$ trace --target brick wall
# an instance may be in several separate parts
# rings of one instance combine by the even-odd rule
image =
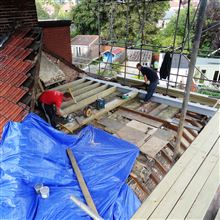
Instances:
[[[70,29],[71,21],[63,20],[64,21],[61,20],[57,21],[41,21],[39,22],[39,26],[41,26],[43,30],[43,47],[46,51],[50,52],[58,57],[60,57],[67,61],[67,62],[72,63],[71,46]]]
[[[0,0],[0,36],[4,33],[5,33],[13,31],[15,27],[22,26],[27,27],[31,27],[37,24],[37,15],[36,11],[35,0]]]

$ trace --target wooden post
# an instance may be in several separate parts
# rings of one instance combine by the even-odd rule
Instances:
[[[67,150],[67,154],[71,162],[72,167],[75,173],[81,189],[87,203],[90,208],[98,215],[98,213],[95,205],[88,189],[84,179],[78,165],[77,164],[76,160],[71,149],[69,147]]]

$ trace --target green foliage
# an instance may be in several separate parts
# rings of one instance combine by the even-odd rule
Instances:
[[[155,39],[154,42],[160,45],[160,46],[164,46],[168,47],[169,46],[173,46],[173,44],[175,32],[177,17],[177,12],[176,15],[173,16],[165,28],[160,31],[158,35]],[[187,13],[187,8],[183,8],[185,9],[181,9],[180,12],[178,24],[176,32],[176,38],[175,47],[177,47],[181,46],[183,41],[185,29],[185,25]],[[195,8],[191,7],[190,10],[190,24],[191,26],[192,22],[195,12]],[[193,35],[193,30],[191,30],[189,34],[190,36],[191,39]],[[190,40],[190,44],[192,43]]]
[[[112,64],[112,70],[116,72],[117,73],[119,73],[121,69],[121,63],[119,62],[114,62],[116,63]]]
[[[139,1],[138,5],[134,0],[133,4],[129,4],[129,10],[127,14],[128,9],[126,4],[120,4],[116,2],[112,4],[104,4],[102,0],[99,8],[98,0],[82,0],[73,10],[73,22],[81,34],[98,34],[98,30],[99,26],[98,21],[98,15],[100,10],[100,15],[101,37],[108,40],[112,40],[123,41],[126,39],[129,41],[134,41],[136,42],[142,38],[141,30],[143,21],[143,15],[145,14],[144,26],[145,26],[143,33],[143,40],[146,42],[151,42],[158,30],[156,26],[157,21],[164,16],[164,12],[168,9],[169,5],[168,2],[155,1],[147,4],[144,9],[143,1]],[[129,22],[127,27],[127,21]]]
[[[68,12],[67,12],[61,7],[63,6],[57,3],[53,0],[36,0],[36,5],[38,18],[39,20],[54,19],[60,19],[64,20],[65,19],[72,20],[72,11]],[[51,14],[50,15],[47,11],[48,6],[51,9],[53,9],[53,13]]]
[[[216,0],[210,0],[208,3],[206,11],[206,19],[203,26],[203,30],[207,29],[213,26],[216,27],[209,29],[210,30],[204,32],[201,37],[200,48],[201,49],[200,54],[202,55],[206,55],[215,50],[219,48],[220,48],[220,30],[219,25],[217,26],[214,26],[218,23],[219,23],[220,19],[220,1]],[[220,56],[220,52],[219,52],[215,54]]]
[[[82,0],[77,6],[73,8],[72,12],[73,16],[73,22],[77,29],[77,32],[81,34],[98,34],[98,25],[97,16],[98,1],[94,0],[89,1],[85,0]]]
[[[198,92],[201,94],[208,95],[208,96],[216,98],[220,98],[220,92],[216,91],[212,91],[203,89]]]
[[[42,4],[38,1],[36,1],[36,6],[38,19],[44,20],[49,18],[50,17],[48,13],[43,9]]]

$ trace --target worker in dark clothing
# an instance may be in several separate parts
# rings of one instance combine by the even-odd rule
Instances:
[[[147,91],[147,93],[144,99],[144,102],[148,102],[153,95],[153,93],[154,93],[158,83],[159,79],[157,75],[157,72],[152,69],[148,67],[143,67],[139,62],[136,66],[141,73],[143,74],[145,83],[147,84],[145,85],[148,85],[146,89]]]
[[[38,99],[38,105],[41,111],[43,111],[44,114],[48,123],[52,125],[55,129],[56,125],[55,118],[56,115],[61,116],[63,116],[63,113],[60,108],[62,103],[63,102],[71,100],[72,97],[70,93],[69,92],[65,92],[65,93],[53,90],[47,90],[42,93]]]

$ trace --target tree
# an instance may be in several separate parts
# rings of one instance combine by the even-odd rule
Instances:
[[[200,48],[204,51],[203,54],[206,55],[215,50],[219,48],[220,48],[220,2],[216,0],[210,0],[207,6],[206,13],[206,19],[203,26],[203,30],[209,29],[203,33],[201,37]],[[220,55],[220,52],[219,52],[214,55]]]
[[[160,31],[156,39],[155,38],[155,42],[162,46],[168,47],[169,46],[173,46],[175,32],[176,31],[176,38],[174,47],[180,47],[182,44],[184,39],[187,35],[186,36],[187,31],[187,27],[186,18],[188,9],[186,8],[182,9],[181,8],[180,12],[177,29],[178,30],[175,30],[176,26],[177,18],[177,13],[173,16],[165,28]],[[189,22],[190,26],[192,27],[193,20],[195,13],[195,9],[194,7],[190,7],[189,16]],[[190,46],[192,42],[191,41],[193,35],[193,31],[192,28],[191,29],[189,35]],[[186,42],[186,46],[188,46],[187,44]]]
[[[48,13],[44,10],[40,1],[36,1],[36,6],[38,19],[42,20],[47,19],[50,17]]]
[[[79,33],[84,34],[98,34],[98,29],[99,25],[101,26],[101,37],[107,40],[112,40],[123,41],[127,38],[128,41],[132,41],[136,42],[142,38],[142,34],[141,32],[144,16],[143,40],[148,43],[152,42],[153,36],[157,34],[158,29],[156,26],[158,20],[163,17],[165,12],[169,6],[168,2],[156,1],[155,2],[143,3],[146,1],[128,1],[129,8],[127,8],[127,4],[121,4],[116,2],[110,3],[105,1],[101,1],[100,6],[97,0],[82,0],[73,10],[73,22],[77,28]],[[98,14],[100,11],[100,24],[98,22]]]
[[[203,30],[210,29],[202,33],[200,45],[199,55],[208,55],[212,51],[217,50],[220,46],[220,2],[216,0],[210,0],[207,6],[206,13],[206,18],[204,22]],[[167,26],[159,32],[158,36],[154,39],[154,43],[163,46],[167,47],[169,46],[173,46],[173,43],[175,31],[177,17],[176,13],[171,19]],[[175,48],[181,46],[184,36],[185,23],[187,12],[187,8],[185,8],[180,10],[179,22],[178,23]],[[192,22],[195,13],[195,9],[191,5],[190,14],[190,23],[191,28],[189,36],[190,40],[189,45],[191,47],[194,34],[194,30],[193,30],[196,19]],[[186,49],[185,52],[189,52]],[[209,28],[213,26],[214,28]]]

